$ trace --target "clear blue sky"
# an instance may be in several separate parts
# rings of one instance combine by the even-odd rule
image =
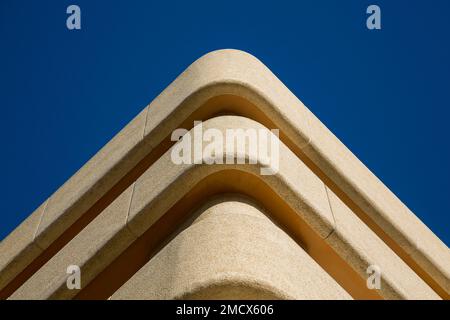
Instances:
[[[2,140],[0,166],[2,173],[0,212],[0,240],[9,233],[89,159],[196,58],[214,49],[231,48],[244,50],[258,57],[404,202],[448,245],[450,241],[450,155],[448,127],[450,111],[450,18],[450,0],[418,1],[266,1],[157,1],[81,1],[44,1],[0,0],[0,80],[1,134]],[[382,12],[382,31],[368,31],[365,25],[368,4],[379,4]],[[66,27],[66,7],[71,4],[80,5],[82,14],[82,30],[70,32]]]

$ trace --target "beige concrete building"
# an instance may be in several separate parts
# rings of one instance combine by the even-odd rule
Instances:
[[[448,299],[450,292],[450,253],[448,248],[303,105],[260,61],[248,54],[234,50],[219,50],[198,59],[0,244],[0,299],[7,299],[267,299]],[[242,151],[219,150],[222,159],[236,160],[229,163],[174,163],[174,149],[182,142],[195,144],[195,121],[202,121],[203,130],[213,129],[217,136],[231,129],[253,130],[271,135],[270,129],[279,129],[277,169],[271,174],[261,174],[261,168],[267,167],[267,160],[251,147],[248,139]],[[179,128],[187,129],[181,142],[171,141],[172,132]],[[69,286],[75,275],[81,280],[80,289]],[[68,272],[71,266],[78,266],[81,272]],[[209,143],[200,141],[204,153]]]

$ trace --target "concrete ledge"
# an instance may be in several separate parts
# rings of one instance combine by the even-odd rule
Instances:
[[[349,295],[294,241],[272,222],[258,207],[247,200],[225,197],[208,204],[199,211],[200,218],[182,231],[110,298],[113,299],[352,299]]]
[[[308,110],[310,122],[311,143],[302,150],[321,172],[321,178],[367,225],[426,281],[442,296],[446,299],[450,298],[450,252],[447,246],[424,224],[363,164]]]
[[[149,111],[146,129],[146,136],[159,136],[161,140],[166,133],[163,128],[171,128],[182,119],[186,118],[211,98],[226,94],[242,97],[259,108],[270,120],[268,127],[280,128],[283,134],[282,139],[299,157],[301,152],[324,176],[335,192],[359,208],[356,212],[388,244],[441,294],[446,297],[450,298],[450,253],[447,247],[366,167],[256,58],[248,54],[234,50],[221,50],[207,54],[195,62],[184,72],[156,99],[152,103]],[[260,122],[260,116],[248,109],[236,113],[248,116]],[[229,108],[235,113],[237,108]],[[283,140],[284,135],[289,142]]]
[[[195,62],[122,131],[51,197],[34,241],[41,250],[45,249],[111,189],[126,173],[149,153],[156,150],[165,144],[161,150],[168,148],[167,137],[175,128],[185,125],[193,120],[201,120],[220,112],[232,112],[250,117],[270,127],[281,128],[281,138],[295,154],[304,160],[337,195],[406,262],[437,291],[443,296],[448,297],[450,290],[450,254],[448,248],[383,185],[261,62],[248,54],[234,50],[219,50],[206,55]],[[23,270],[32,256],[27,253],[28,244],[17,242],[11,250],[16,252],[15,261],[24,260],[13,267],[4,266],[0,271],[0,288]]]
[[[257,153],[246,145],[245,154],[231,153],[224,147],[223,152],[224,159],[228,157],[234,159],[234,164],[186,164],[174,165],[171,159],[171,149],[163,155],[136,181],[128,222],[131,230],[139,237],[172,206],[200,181],[213,173],[223,170],[236,170],[250,173],[265,182],[273,191],[286,201],[313,230],[323,238],[327,237],[334,228],[334,220],[328,202],[325,187],[322,181],[309,170],[304,163],[295,156],[283,143],[279,142],[280,149],[279,170],[273,175],[260,175],[260,169],[266,166]],[[203,130],[214,129],[219,130],[225,137],[225,129],[245,129],[266,130],[270,135],[274,135],[260,124],[247,118],[235,116],[221,116],[203,122]],[[194,144],[194,133],[192,128],[190,137],[192,146]],[[237,164],[237,159],[245,159],[246,164]],[[206,147],[208,143],[203,143],[202,148]],[[249,165],[252,160],[256,165]],[[209,162],[204,156],[204,162]]]
[[[171,150],[167,152],[155,163],[130,187],[18,289],[10,299],[49,299],[72,298],[78,293],[73,290],[67,290],[65,283],[67,276],[65,272],[68,265],[75,264],[82,268],[84,287],[136,238],[140,236],[147,230],[187,193],[204,178],[219,171],[232,169],[253,174],[258,177],[262,165],[257,154],[252,154],[246,147],[247,154],[243,155],[223,153],[235,160],[242,156],[247,159],[255,158],[256,165],[247,164],[235,165],[174,165],[170,158]],[[281,197],[285,198],[301,217],[306,219],[313,229],[323,238],[332,233],[334,221],[329,207],[324,185],[315,175],[280,142],[282,155],[280,161],[280,171],[275,176],[261,176]],[[243,117],[229,116],[223,116],[203,122],[204,129],[213,128],[224,131],[228,128],[243,128],[266,129],[258,123]],[[128,230],[133,231],[134,237],[130,235]],[[128,225],[125,224],[128,217]]]
[[[247,81],[239,78],[239,66],[232,71],[236,76],[229,77],[225,74],[231,70],[227,65],[235,60],[241,62],[241,56],[258,65],[251,66],[254,76],[261,76],[261,72],[267,73],[267,79],[278,84],[278,88],[270,88],[271,92],[277,95],[283,94],[282,100],[299,101],[285,86],[283,92],[278,92],[281,82],[263,65],[256,59],[245,53],[233,50],[217,51],[217,53],[224,54],[222,62],[209,71],[203,70],[199,62],[209,60],[208,55],[200,59],[191,66],[194,72],[188,70],[181,75],[159,96],[132,121],[110,142],[103,148],[84,166],[59,189],[52,195],[35,239],[37,246],[44,250],[61,235],[90,208],[106,194],[132,168],[147,155],[158,148],[172,131],[177,127],[181,126],[185,112],[181,111],[181,118],[177,117],[170,119],[170,123],[160,122],[160,117],[166,117],[173,107],[178,107],[177,99],[181,99],[183,103],[179,109],[188,111],[200,109],[198,103],[203,103],[205,99],[227,93],[237,93],[242,89],[260,101],[265,99],[247,88]],[[276,113],[275,119],[282,118],[295,120],[299,123],[306,121],[299,110],[295,111],[287,104],[283,105],[284,111],[280,116],[278,110],[270,111],[271,105],[264,103],[269,114]],[[197,82],[194,87],[188,86],[186,91],[181,92],[178,86],[182,84],[194,85],[191,77],[197,78],[198,72],[205,72],[210,74],[210,80],[200,77],[210,82],[206,85],[202,82]],[[219,105],[207,106],[207,110],[202,115],[211,115],[224,109],[223,100]],[[145,115],[149,109],[156,110],[150,115]],[[300,138],[307,145],[308,137]],[[298,135],[302,136],[303,132],[299,130]],[[17,248],[16,251],[20,251],[24,248]],[[233,107],[239,109],[239,104]]]
[[[142,141],[147,113],[147,108],[146,108],[132,121],[60,188],[53,194],[50,198],[43,217],[36,234],[36,242],[42,249],[46,248],[70,226],[131,169],[146,153],[144,150],[138,151],[135,147]]]
[[[441,298],[416,274],[368,227],[335,195],[332,191],[328,189],[328,193],[331,207],[336,221],[336,230],[325,240],[362,278],[367,279],[368,276],[367,271],[368,267],[372,265],[379,267],[381,272],[381,283],[380,294],[386,299],[407,299],[412,300],[435,299]]]
[[[228,165],[175,165],[170,159],[171,149],[161,157],[131,186],[25,283],[11,298],[16,299],[25,299],[72,298],[78,292],[65,289],[66,267],[71,264],[79,265],[82,269],[83,288],[93,279],[138,237],[148,230],[172,208],[178,205],[186,211],[189,206],[185,204],[194,198],[187,195],[209,177],[222,171],[226,174],[210,185],[206,184],[202,190],[218,188],[225,183],[234,186],[242,186],[237,192],[245,190],[276,211],[280,211],[277,217],[296,237],[297,241],[304,246],[309,254],[337,279],[346,286],[357,282],[339,260],[345,261],[356,271],[360,279],[365,279],[364,268],[370,262],[380,264],[383,269],[383,280],[387,279],[379,293],[383,298],[421,299],[439,297],[350,211],[289,149],[280,142],[280,163],[278,174],[271,176],[261,176],[259,171],[261,164],[257,154],[252,154],[248,147],[245,155],[231,154],[234,159],[243,157],[248,160],[253,157],[258,164]],[[234,116],[221,116],[202,123],[204,130],[214,128],[223,132],[227,129],[240,128],[266,129],[258,123],[246,118]],[[234,281],[228,282],[223,279],[217,279],[206,292],[217,292],[226,287],[229,291],[236,287]],[[338,257],[334,257],[319,244],[324,239],[338,253]],[[266,184],[267,188],[263,189],[249,180],[248,175],[252,176]],[[209,216],[210,211],[206,211],[192,223],[198,223]],[[351,288],[350,291],[357,296],[365,297],[367,293],[354,293],[360,289]],[[285,202],[286,208],[270,194],[277,194],[277,198]],[[256,289],[250,286],[245,292],[254,294]],[[197,297],[201,294],[194,290],[189,296]],[[336,230],[335,219],[341,223],[340,228]],[[223,207],[220,212],[227,213],[229,207]],[[230,170],[238,172],[238,175],[229,174]],[[338,269],[337,277],[332,268]],[[315,239],[311,232],[315,233],[319,238]],[[198,193],[206,197],[207,192]],[[389,262],[395,262],[395,268]],[[263,290],[261,295],[268,293]]]
[[[6,286],[10,281],[26,268],[26,266],[34,260],[42,251],[34,242],[34,235],[36,232],[47,202],[45,202],[38,208],[25,220],[6,238],[0,242],[0,290]]]
[[[32,230],[19,226],[13,233],[3,240],[0,249],[0,255],[8,255],[7,250],[16,252],[15,261],[21,261],[10,266],[9,260],[5,260],[6,266],[0,265],[0,292],[13,279],[25,269],[27,265],[46,249],[103,196],[146,154],[146,150],[139,148],[139,142],[142,142],[144,131],[147,109],[146,107],[141,113],[122,130],[76,173],[47,200],[38,210],[41,216],[39,220],[32,218],[32,221],[36,223]],[[23,239],[27,239],[27,243],[17,240],[15,233],[20,234]],[[26,248],[36,248],[31,251]]]
[[[85,287],[88,283],[112,261],[135,239],[126,227],[126,223],[129,206],[132,193],[132,186],[123,193],[60,251],[54,256],[16,291],[9,299],[16,300],[59,299],[72,299],[80,290],[70,290],[67,288],[66,281],[68,277],[67,271],[67,267],[71,265],[79,266],[81,271],[81,288]]]

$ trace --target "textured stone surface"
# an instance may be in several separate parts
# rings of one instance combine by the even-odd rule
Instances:
[[[0,290],[3,288],[16,276],[32,261],[43,251],[33,242],[35,233],[37,229],[47,202],[45,202],[38,208],[25,220],[6,238],[0,242]]]
[[[185,164],[175,165],[171,160],[171,149],[167,152],[144,173],[137,181],[130,209],[129,226],[138,237],[146,230],[193,187],[205,177],[221,170],[235,169],[250,173],[267,183],[271,189],[287,202],[323,239],[330,234],[333,229],[334,221],[327,199],[325,187],[322,181],[315,176],[283,143],[279,142],[280,151],[279,170],[275,175],[260,175],[261,161],[256,154],[247,148],[245,158],[254,159],[257,164],[253,165],[248,164]],[[214,128],[224,133],[226,129],[242,128],[247,129],[265,129],[260,124],[247,118],[235,116],[221,116],[209,120],[203,123],[203,130]],[[237,154],[228,154],[224,147],[223,154],[237,159]]]
[[[68,276],[66,272],[68,266],[73,265],[79,266],[81,270],[81,287],[84,287],[109,264],[135,239],[125,226],[132,193],[132,185],[74,238],[60,251],[54,256],[28,280],[9,298],[12,299],[67,299],[72,298],[80,291],[67,289],[66,281]]]
[[[301,102],[268,68],[252,55],[238,50],[218,50],[204,55],[192,64],[165,90],[150,104],[146,129],[146,137],[153,139],[157,137],[165,137],[186,118],[209,99],[221,95],[233,95],[242,97],[253,103],[274,122],[277,127],[285,131],[286,135],[294,137],[297,144],[301,147],[307,145],[310,139],[309,134],[308,114],[306,109]],[[240,111],[246,113],[245,109]]]
[[[112,296],[112,299],[175,299],[179,298],[214,299],[348,299],[352,298],[294,241],[261,212],[260,208],[249,201],[236,198],[222,198],[200,210],[200,217],[182,231]]]
[[[334,223],[331,211],[326,209],[320,185],[325,189],[321,181],[305,167],[298,157],[307,163],[324,182],[373,230],[424,279],[443,296],[448,298],[450,291],[450,253],[447,247],[306,108],[264,65],[251,55],[235,50],[220,50],[205,55],[195,62],[182,74],[109,143],[69,180],[44,204],[28,219],[0,244],[0,289],[24,269],[42,250],[47,248],[104,195],[147,154],[156,151],[155,160],[163,154],[165,139],[176,128],[182,125],[189,128],[194,120],[203,120],[222,112],[238,114],[254,119],[268,127],[280,129],[285,151],[280,152],[284,168],[278,175],[265,178],[264,182],[285,198],[286,202],[324,239],[333,231]],[[136,186],[148,186],[146,191],[139,187],[138,200],[134,201],[133,213],[130,225],[136,234],[140,234],[159,217],[197,181],[221,169],[217,166],[173,167],[162,165],[161,160],[150,167]],[[234,169],[256,174],[258,166],[234,166]],[[183,184],[185,188],[173,188],[174,194],[165,192],[166,187]],[[393,290],[400,295],[405,293],[399,283]],[[42,213],[42,221],[35,229],[35,223],[39,223],[37,216]],[[354,246],[350,240],[346,245]],[[167,155],[161,157],[167,161]]]
[[[379,267],[381,272],[381,286],[379,293],[386,299],[440,299],[438,295],[415,273],[346,206],[331,190],[328,190],[330,203],[336,222],[336,226],[335,230],[326,240],[329,245],[335,250],[357,271],[359,275],[365,279],[370,275],[365,272],[370,265],[375,265]]]
[[[338,187],[342,191],[363,210],[372,221],[414,261],[445,290],[450,295],[450,252],[445,244],[437,237],[363,164],[309,111],[311,143],[303,150],[308,156]]]
[[[137,163],[135,155],[130,156],[130,153],[142,139],[145,123],[147,109],[145,109],[122,130],[60,188],[51,196],[36,235],[36,240],[39,246],[44,249],[46,248],[71,225],[118,181]]]
[[[425,266],[428,273],[433,276],[436,281],[443,286],[448,295],[444,298],[450,299],[450,250],[441,240],[437,238],[431,230],[417,218],[415,216],[413,212],[405,206],[406,216],[412,216],[417,219],[417,224],[421,226],[420,228],[409,229],[416,234],[413,236],[414,248],[410,247],[408,251],[412,258],[417,261],[420,265]],[[398,223],[402,223],[399,220]]]

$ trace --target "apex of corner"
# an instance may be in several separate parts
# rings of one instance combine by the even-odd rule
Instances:
[[[249,57],[253,59],[257,59],[258,60],[255,56],[250,53],[247,52],[239,49],[226,48],[224,49],[219,49],[211,51],[205,54],[198,59],[201,59],[210,56],[216,56],[237,58],[242,57]]]
[[[253,55],[247,52],[241,50],[235,49],[217,49],[219,50],[214,50],[203,55],[195,61],[192,65],[212,65],[210,64],[219,65],[227,65],[232,64],[245,65],[243,64],[251,65],[255,65],[264,66],[264,64],[257,58]]]

